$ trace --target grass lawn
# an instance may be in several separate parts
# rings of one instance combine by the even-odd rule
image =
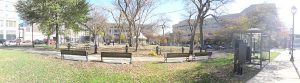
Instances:
[[[224,76],[219,76],[218,73],[224,72],[223,68],[229,68],[232,61],[232,56],[225,58],[213,59],[206,61],[198,61],[178,63],[169,63],[147,62],[135,62],[132,64],[111,64],[99,62],[93,62],[75,61],[63,60],[57,59],[53,57],[36,54],[27,53],[21,50],[4,49],[0,49],[0,82],[63,82],[92,82],[96,83],[101,82],[160,82],[206,82],[215,81],[220,82],[224,82]],[[218,76],[214,78],[210,78],[210,76],[215,76],[215,74]],[[227,70],[225,73],[232,70],[224,69]]]
[[[111,64],[99,62],[72,61],[68,60],[62,60],[49,56],[45,56],[38,54],[33,54],[25,52],[20,49],[0,49],[0,82],[39,82],[60,82],[64,83],[75,82],[90,82],[94,83],[105,82],[123,82],[127,83],[138,82],[177,82],[181,83],[190,82],[204,83],[211,82],[216,83],[237,82],[242,82],[249,78],[236,79],[232,72],[233,64],[232,65],[233,57],[231,53],[227,55],[216,59],[212,59],[205,61],[197,61],[178,63],[170,63],[148,62],[135,62],[132,64]],[[279,53],[271,52],[272,56],[276,57]]]
[[[270,54],[270,58],[271,60],[275,59],[279,54],[280,56],[280,52],[271,52]]]

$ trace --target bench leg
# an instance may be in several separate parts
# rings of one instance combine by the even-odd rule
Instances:
[[[103,57],[101,55],[101,62],[103,62]]]
[[[88,63],[88,56],[86,56],[86,60]]]
[[[130,58],[130,64],[132,64],[132,58]]]
[[[188,58],[187,56],[186,61],[189,61],[189,57]]]
[[[166,56],[164,62],[167,63],[167,59]]]
[[[61,54],[61,58],[63,61],[64,57],[64,54]]]
[[[192,60],[196,60],[196,56],[191,56],[193,57]]]

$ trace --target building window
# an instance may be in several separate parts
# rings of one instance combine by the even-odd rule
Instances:
[[[0,34],[0,39],[4,39],[3,36],[3,34]]]
[[[7,20],[6,22],[6,26],[9,27],[16,27],[16,21]]]
[[[3,39],[3,32],[4,31],[0,30],[0,39]]]
[[[27,32],[31,32],[31,28],[30,27],[26,27],[25,30]]]
[[[7,30],[6,32],[7,36],[6,34],[6,40],[15,40],[16,38],[16,31],[14,30]]]
[[[7,29],[6,34],[16,34],[16,30],[8,30]]]
[[[0,20],[0,28],[3,27],[4,27],[4,21],[2,20]]]
[[[16,38],[16,34],[7,34],[6,36],[6,40],[15,40]]]

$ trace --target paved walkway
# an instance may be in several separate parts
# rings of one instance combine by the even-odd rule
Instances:
[[[60,52],[56,51],[39,50],[37,49],[43,49],[41,48],[28,48],[30,49],[26,49],[24,50],[28,52],[42,54],[56,57],[57,58],[61,58],[61,56]],[[145,61],[162,62],[164,61],[164,58],[162,57],[132,57],[132,61],[134,62]],[[104,62],[115,63],[129,63],[129,59],[125,58],[103,58],[104,60]],[[83,61],[87,59],[83,56],[66,55],[65,54],[65,59],[74,60],[83,60]],[[90,62],[91,61],[100,61],[101,59],[101,55],[99,54],[93,54],[88,56]],[[173,59],[168,59],[168,62],[181,62],[185,61],[185,58],[177,58]],[[212,58],[220,57],[221,56],[225,54],[223,53],[213,53]],[[197,57],[196,60],[203,60],[209,58],[205,56],[202,57]],[[192,59],[192,57],[189,58]]]
[[[254,77],[246,82],[247,83],[300,83],[300,79],[299,72],[298,68],[300,68],[300,50],[296,50],[294,53],[294,56],[295,60],[293,64],[290,60],[290,56],[287,51],[282,52],[281,54],[270,63],[266,66]]]

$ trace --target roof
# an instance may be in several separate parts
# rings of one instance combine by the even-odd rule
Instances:
[[[141,39],[147,39],[141,32],[138,38]],[[135,36],[134,38],[136,38]]]

